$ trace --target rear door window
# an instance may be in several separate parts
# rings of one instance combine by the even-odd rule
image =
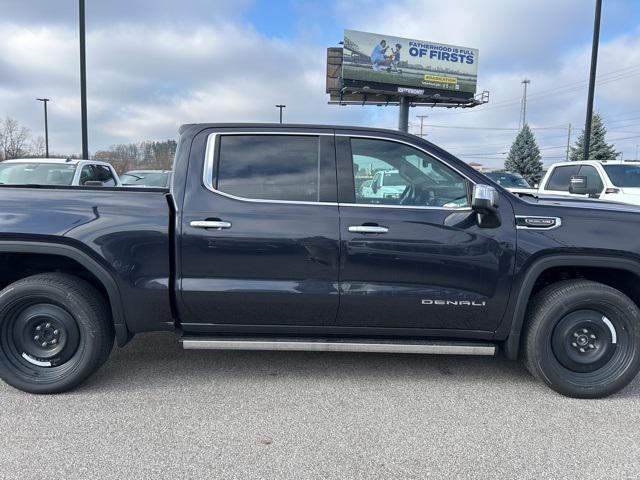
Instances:
[[[220,139],[216,189],[227,194],[249,199],[265,200],[318,202],[320,193],[320,179],[319,170],[320,162],[319,137],[314,135],[248,135],[222,135]]]

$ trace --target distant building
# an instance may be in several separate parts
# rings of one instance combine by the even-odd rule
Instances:
[[[482,164],[475,162],[469,162],[468,165],[480,172],[490,172],[496,170],[496,168],[488,167],[486,167]]]

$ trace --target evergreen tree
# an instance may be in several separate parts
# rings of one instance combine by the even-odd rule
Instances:
[[[617,155],[614,145],[606,143],[606,129],[599,114],[593,114],[588,160],[614,160]],[[573,161],[585,160],[584,153],[584,129],[583,129],[576,142],[571,148],[570,155],[570,160]]]
[[[519,173],[532,185],[538,183],[542,176],[543,166],[539,149],[533,133],[526,123],[517,136],[510,150],[505,163],[505,170],[511,172]]]

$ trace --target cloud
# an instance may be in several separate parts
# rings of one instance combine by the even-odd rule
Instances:
[[[528,121],[535,127],[559,127],[535,131],[548,162],[561,158],[569,121],[577,131],[583,122],[590,49],[589,25],[592,20],[592,4],[579,0],[523,2],[458,0],[453,8],[434,1],[358,2],[339,1],[326,7],[324,19],[315,8],[299,8],[299,24],[314,27],[291,38],[263,34],[259,24],[249,24],[242,14],[252,1],[216,2],[201,0],[158,0],[151,10],[143,0],[117,0],[110,2],[88,2],[88,43],[89,142],[92,152],[115,143],[176,137],[178,125],[193,122],[264,122],[277,120],[276,103],[286,103],[285,122],[351,124],[397,128],[396,107],[340,107],[328,105],[324,87],[326,44],[313,32],[324,31],[323,37],[340,37],[341,26],[480,48],[480,88],[491,90],[491,104],[466,112],[432,109],[411,109],[411,121],[417,126],[415,115],[425,113],[431,116],[426,123],[442,126],[517,128],[522,77],[531,78]],[[13,115],[38,135],[42,124],[42,105],[33,99],[42,95],[52,98],[50,105],[51,149],[61,153],[79,152],[80,144],[76,3],[33,0],[27,7],[23,1],[5,0],[0,32],[0,116]],[[602,44],[599,68],[601,74],[623,69],[618,75],[602,76],[597,91],[597,107],[611,123],[611,138],[623,138],[626,123],[618,121],[640,112],[634,65],[640,65],[640,34],[637,24],[633,32],[608,34]],[[515,130],[485,130],[427,127],[428,138],[459,154],[495,167],[515,136]],[[619,142],[631,156],[638,138]],[[613,17],[625,15],[624,9],[616,7]],[[470,154],[487,153],[486,158]]]

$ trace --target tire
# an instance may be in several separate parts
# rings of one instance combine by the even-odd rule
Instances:
[[[608,396],[619,391],[632,381],[640,369],[640,311],[635,303],[620,291],[606,285],[587,280],[566,280],[546,287],[534,297],[528,309],[523,349],[524,364],[533,376],[543,381],[554,390],[566,396],[578,398],[599,398]]]
[[[89,283],[72,275],[60,273],[47,273],[32,276],[13,283],[0,292],[0,378],[17,389],[36,394],[65,392],[76,387],[99,368],[108,358],[114,342],[114,330],[108,305],[104,297]]]

